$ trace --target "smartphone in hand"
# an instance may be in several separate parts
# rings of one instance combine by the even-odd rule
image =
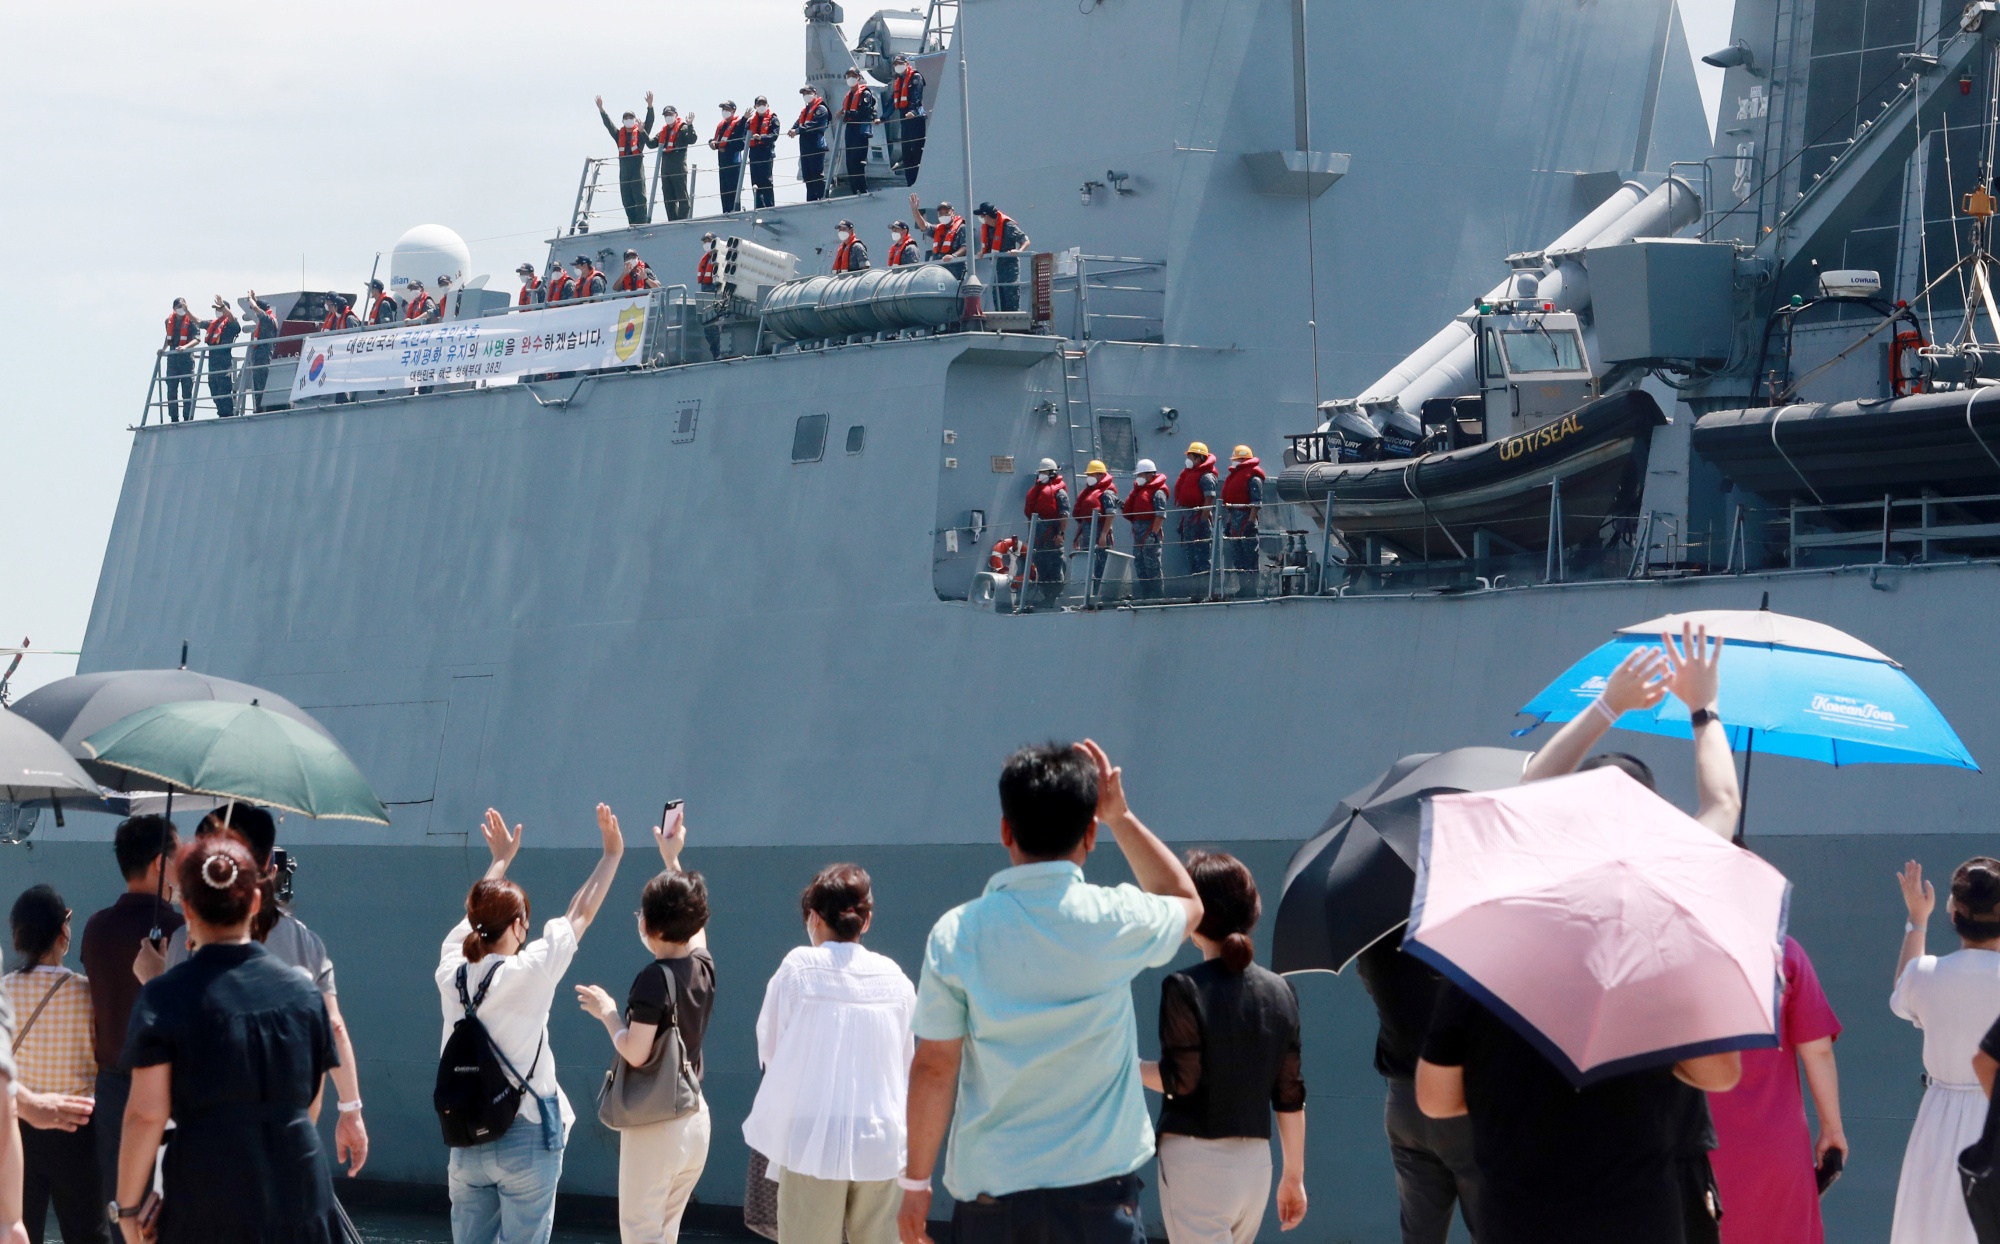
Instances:
[[[1840,1176],[1844,1165],[1844,1151],[1834,1148],[1827,1151],[1816,1171],[1817,1184],[1819,1192],[1822,1196]]]
[[[662,834],[672,835],[677,822],[681,819],[684,800],[679,798],[667,800],[664,806],[660,822]]]

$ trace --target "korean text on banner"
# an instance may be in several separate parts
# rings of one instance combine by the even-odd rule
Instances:
[[[649,294],[524,312],[420,325],[400,325],[356,332],[314,335],[303,338],[293,400],[439,384],[516,379],[560,370],[566,372],[634,367],[642,364],[650,298]]]

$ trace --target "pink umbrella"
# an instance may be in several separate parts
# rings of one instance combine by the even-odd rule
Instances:
[[[1761,858],[1729,844],[1616,768],[1604,769],[1497,791],[1436,796],[1426,806],[1414,900],[1404,947],[1454,980],[1532,1043],[1579,1087],[1619,1074],[1721,1051],[1774,1047],[1789,882]]]

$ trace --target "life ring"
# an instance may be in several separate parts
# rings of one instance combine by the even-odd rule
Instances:
[[[1028,567],[1028,578],[1034,578],[1033,571],[1026,556],[1028,546],[1025,540],[1016,536],[1007,536],[996,542],[989,556],[989,568],[994,574],[1012,575],[1011,586],[1018,590],[1022,584],[1022,567]]]
[[[1922,333],[1914,330],[1905,330],[1895,334],[1890,353],[1890,380],[1893,396],[1899,398],[1913,395],[1923,391],[1924,378],[1919,360],[1921,351],[1929,346]],[[1906,368],[1906,357],[1912,361],[1912,365]]]

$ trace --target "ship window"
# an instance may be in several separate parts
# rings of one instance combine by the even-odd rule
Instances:
[[[827,435],[829,416],[823,413],[798,417],[790,459],[795,463],[819,461],[823,455]]]
[[[1505,331],[1500,334],[1510,375],[1533,373],[1582,371],[1584,367],[1580,334],[1572,331]]]
[[[1131,473],[1136,459],[1136,448],[1131,417],[1127,415],[1101,415],[1097,418],[1101,457],[1112,472]]]
[[[865,439],[865,425],[852,425],[847,429],[845,448],[847,454],[852,455],[860,454],[863,450]]]

